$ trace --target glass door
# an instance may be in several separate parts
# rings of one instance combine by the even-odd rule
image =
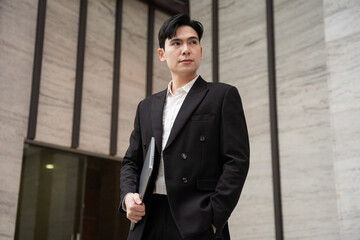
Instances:
[[[24,150],[22,174],[17,223],[15,239],[55,239],[78,239],[80,234],[80,228],[84,182],[86,163],[85,158],[74,154],[40,147],[27,145]]]
[[[117,209],[120,201],[120,162],[111,160],[94,157],[48,148],[26,144],[24,150],[22,173],[16,226],[15,239],[28,240],[81,240],[109,239],[126,240],[129,224],[124,214],[120,214]]]

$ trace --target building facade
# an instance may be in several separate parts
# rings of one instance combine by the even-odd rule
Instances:
[[[190,0],[189,5],[190,16],[204,23],[203,60],[199,72],[206,81],[218,81],[236,85],[242,97],[250,135],[251,165],[240,201],[230,219],[231,239],[328,239],[355,240],[360,238],[360,147],[360,2],[356,0],[299,0],[248,1],[244,0]],[[171,77],[166,66],[157,57],[157,31],[170,14],[143,1],[131,0],[75,0],[2,0],[0,6],[0,239],[13,239],[15,236],[24,165],[23,159],[28,147],[43,147],[119,162],[126,150],[138,102],[149,94],[165,89]]]

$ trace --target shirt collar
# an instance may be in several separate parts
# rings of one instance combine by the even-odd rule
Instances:
[[[182,89],[187,93],[188,93],[196,81],[199,76],[198,74],[196,77],[185,85],[178,89]],[[168,85],[167,91],[167,95],[171,94],[172,96],[174,95],[171,90],[172,81],[170,81]]]

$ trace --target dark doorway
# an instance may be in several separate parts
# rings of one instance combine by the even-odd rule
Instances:
[[[58,240],[86,240],[109,239],[126,240],[129,227],[129,223],[124,215],[117,211],[120,199],[120,171],[121,163],[117,161],[44,147],[26,144],[24,150],[22,172],[15,239]]]

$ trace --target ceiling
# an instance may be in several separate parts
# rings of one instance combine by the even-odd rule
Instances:
[[[189,14],[189,0],[139,0],[146,3],[151,4],[156,8],[171,15],[174,15],[180,13],[184,13]]]

